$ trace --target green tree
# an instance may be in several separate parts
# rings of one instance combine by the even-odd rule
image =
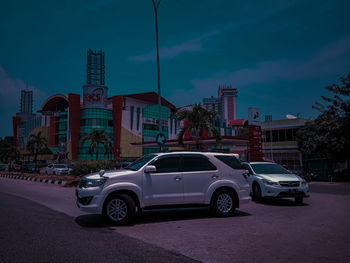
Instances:
[[[82,145],[85,141],[90,141],[89,152],[91,155],[91,159],[93,159],[93,154],[96,153],[96,158],[98,161],[99,153],[99,147],[100,145],[104,147],[106,153],[110,153],[108,152],[111,151],[112,142],[107,135],[104,130],[94,130],[88,134],[84,137],[83,137],[81,141]]]
[[[4,163],[7,163],[11,161],[20,159],[20,154],[16,148],[8,144],[7,141],[1,138],[0,139],[0,161]]]
[[[37,163],[37,158],[40,151],[47,148],[47,140],[46,138],[42,136],[42,132],[41,131],[36,134],[31,134],[28,139],[27,145],[27,149],[34,155],[34,163]]]
[[[340,78],[341,84],[335,84],[326,87],[327,90],[334,94],[333,97],[322,96],[324,103],[316,102],[312,107],[320,112],[320,115],[313,121],[307,122],[305,126],[298,131],[297,138],[299,148],[306,157],[327,157],[340,162],[350,159],[350,134],[349,130],[350,126],[350,71],[349,74],[345,77]]]
[[[181,129],[178,135],[178,141],[180,145],[183,145],[183,138],[186,131],[191,134],[194,139],[197,149],[201,149],[201,137],[204,132],[208,138],[209,137],[214,136],[217,143],[221,140],[221,136],[218,130],[213,126],[211,121],[216,115],[216,111],[209,111],[205,108],[199,104],[195,104],[192,108],[192,110],[182,110],[177,112],[176,116],[178,120],[187,120],[189,123],[183,127]]]

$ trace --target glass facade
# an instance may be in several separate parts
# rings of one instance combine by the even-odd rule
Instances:
[[[113,118],[111,110],[95,108],[93,109],[81,109],[80,134],[80,140],[88,134],[94,130],[104,130],[108,137],[113,143]],[[91,159],[91,155],[89,152],[90,145],[90,141],[85,141],[84,143],[79,145],[78,156],[79,159]],[[98,159],[114,159],[114,154],[105,152],[105,148],[103,145],[99,145],[98,149],[99,155]],[[96,154],[93,154],[93,159],[96,159]]]
[[[25,148],[27,143],[29,134],[36,128],[40,126],[41,126],[42,118],[42,116],[38,116],[26,121],[24,121],[19,124],[18,131],[18,144],[19,148]]]
[[[58,128],[58,143],[66,143],[67,139],[67,134],[68,124],[67,126],[68,121],[67,116],[67,112],[60,112],[59,115],[58,122],[57,120]]]

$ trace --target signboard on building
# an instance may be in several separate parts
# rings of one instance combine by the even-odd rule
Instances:
[[[248,118],[249,140],[249,161],[262,161],[262,134],[261,127],[260,114],[260,110],[256,108],[250,108],[252,107],[248,108]]]
[[[84,108],[104,108],[106,107],[107,97],[107,87],[103,86],[93,85],[87,85],[83,86],[83,100]]]
[[[256,108],[250,107],[248,109],[248,125],[255,125],[259,126],[261,125],[260,114],[260,110]]]

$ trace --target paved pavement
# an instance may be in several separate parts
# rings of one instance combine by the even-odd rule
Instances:
[[[213,218],[207,209],[188,210],[190,209],[146,212],[131,226],[112,228],[114,232],[184,255],[189,258],[204,262],[347,262],[350,257],[350,251],[347,246],[350,242],[350,184],[311,183],[311,197],[305,200],[305,205],[300,206],[289,200],[279,200],[258,204],[252,202],[240,208],[235,217],[227,218]],[[18,195],[42,204],[54,210],[73,216],[76,224],[91,232],[97,229],[109,229],[98,215],[88,215],[81,212],[75,207],[74,188],[63,188],[58,186],[0,178],[0,191]]]

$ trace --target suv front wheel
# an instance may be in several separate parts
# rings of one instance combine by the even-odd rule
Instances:
[[[236,207],[235,206],[235,198],[232,192],[228,190],[218,190],[214,195],[211,202],[211,209],[213,213],[217,216],[222,217],[227,217],[233,215],[234,212]]]
[[[128,195],[124,194],[114,194],[106,200],[105,205],[104,203],[103,215],[108,222],[114,225],[123,225],[127,224],[131,222],[135,216],[136,212],[136,208],[134,200]]]

